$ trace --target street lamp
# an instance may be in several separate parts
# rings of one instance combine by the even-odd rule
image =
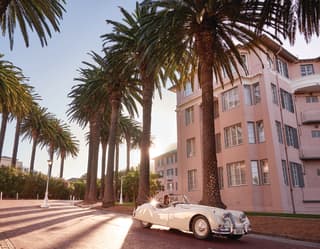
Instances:
[[[48,173],[47,175],[46,190],[43,204],[40,206],[43,208],[49,208],[48,199],[48,189],[50,176],[51,174],[52,162],[51,160],[47,160],[48,164]]]
[[[119,204],[123,204],[123,175],[121,178],[121,184],[120,195],[120,199]]]

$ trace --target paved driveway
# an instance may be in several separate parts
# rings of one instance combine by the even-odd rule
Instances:
[[[282,239],[275,239],[267,236],[249,235],[244,237],[239,241],[233,241],[222,238],[214,238],[202,241],[194,239],[192,235],[159,227],[151,229],[145,229],[141,228],[138,222],[132,220],[130,215],[116,213],[109,211],[84,208],[73,206],[70,201],[50,201],[50,208],[46,209],[40,207],[42,201],[26,200],[28,201],[20,200],[4,200],[0,202],[0,248],[27,249],[123,249],[155,249],[159,248],[172,249],[196,249],[208,249],[213,248],[217,249],[221,248],[230,249],[234,248],[241,249],[248,249],[252,248],[267,249],[275,248],[288,249],[301,249],[320,248],[320,244]]]

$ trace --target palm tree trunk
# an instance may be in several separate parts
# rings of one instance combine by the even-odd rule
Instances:
[[[101,168],[101,181],[100,198],[98,198],[102,200],[104,196],[105,179],[106,162],[107,143],[103,142],[102,143],[102,151]]]
[[[119,181],[118,177],[119,169],[119,141],[116,145],[115,156],[116,154],[115,165],[115,175],[114,173],[115,177],[115,200],[117,200],[118,194],[118,185]]]
[[[90,123],[90,138],[89,153],[89,157],[90,161],[88,163],[88,172],[87,179],[88,177],[90,183],[86,188],[86,197],[85,201],[89,203],[93,203],[97,201],[97,173],[98,163],[99,145],[100,123],[100,116],[98,111],[97,113],[93,118]]]
[[[105,188],[103,201],[102,206],[105,207],[109,207],[114,206],[114,187],[113,189],[114,182],[113,184],[114,178],[114,158],[116,142],[117,130],[118,121],[119,117],[120,103],[120,98],[115,97],[111,99],[111,102],[112,108],[111,115],[110,128],[108,146],[108,153],[107,172],[105,182]]]
[[[222,208],[226,207],[224,203],[222,202],[219,188],[218,169],[216,152],[215,141],[214,110],[213,106],[214,101],[213,94],[213,83],[212,58],[214,58],[211,52],[211,48],[213,43],[211,33],[207,32],[203,32],[198,36],[199,60],[199,80],[202,91],[202,106],[203,110],[202,127],[203,132],[202,137],[202,153],[203,158],[202,167],[203,171],[202,194],[202,198],[201,203],[205,205],[214,206]]]
[[[146,71],[142,70],[141,74],[143,83],[143,94],[142,92],[143,98],[142,102],[143,110],[143,127],[141,141],[141,145],[140,152],[141,150],[140,165],[139,188],[138,190],[137,203],[139,205],[144,203],[148,200],[150,192],[150,184],[149,180],[150,170],[150,157],[149,152],[151,132],[151,125],[152,103],[152,99],[154,88],[154,84],[150,77],[146,77]]]
[[[127,174],[130,168],[130,159],[131,143],[131,138],[130,136],[126,136],[126,148],[127,146],[126,153],[126,172]]]
[[[21,118],[18,117],[16,121],[16,126],[14,142],[12,157],[12,159],[11,163],[12,167],[16,167],[17,156],[19,143],[20,134]]]
[[[64,167],[65,157],[65,152],[62,152],[61,155],[60,170],[60,176],[58,177],[63,178]]]
[[[7,111],[3,111],[2,116],[1,128],[0,135],[0,160],[2,156],[2,154],[3,148],[5,136],[6,130],[8,119],[9,113]]]
[[[38,136],[36,136],[34,137],[33,138],[32,152],[31,154],[30,169],[30,173],[32,174],[34,170],[34,163],[35,159],[36,149],[38,142]]]

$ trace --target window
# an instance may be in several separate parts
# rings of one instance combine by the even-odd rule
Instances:
[[[247,61],[247,56],[244,54],[239,55],[241,56],[241,61],[247,70],[248,66]]]
[[[186,146],[187,156],[188,158],[194,156],[195,154],[195,138],[190,138],[192,139],[187,139]]]
[[[159,171],[159,176],[162,177],[164,176],[164,171]]]
[[[171,192],[173,191],[173,184],[174,183],[170,182],[168,183],[167,184],[167,190]]]
[[[271,82],[272,97],[272,99],[273,103],[278,105],[279,104],[278,99],[277,86],[272,83]]]
[[[270,177],[268,161],[266,159],[264,160],[260,160],[261,175],[262,183],[263,184],[270,184]]]
[[[312,137],[315,138],[320,138],[320,130],[312,130]]]
[[[292,95],[286,91],[282,89],[280,89],[281,96],[282,108],[283,108],[293,113],[294,113],[294,109],[293,104]]]
[[[278,138],[279,143],[282,144],[283,144],[283,140],[282,127],[280,122],[279,121],[275,121],[276,125],[277,132]]]
[[[259,160],[261,161],[255,160],[251,161],[251,166],[252,180],[252,184],[257,185],[263,185],[270,184],[270,180],[269,169],[268,161],[266,159],[264,160]]]
[[[314,74],[314,71],[313,64],[302,64],[304,65],[300,65],[301,76],[306,76]]]
[[[260,87],[259,83],[255,83],[252,87],[253,95],[253,100],[254,104],[260,103],[261,101]]]
[[[219,116],[219,104],[218,100],[214,100],[214,118],[218,118]]]
[[[287,125],[285,125],[286,137],[286,141],[288,146],[293,146],[293,147],[298,149],[299,147],[298,140],[297,129]]]
[[[248,133],[248,141],[250,144],[254,144],[256,143],[255,130],[255,123],[253,122],[249,122],[247,123]]]
[[[168,177],[173,176],[174,172],[174,170],[172,167],[171,169],[167,169],[167,175]]]
[[[188,191],[192,191],[196,189],[197,187],[197,170],[195,169],[191,170],[188,170]]]
[[[304,183],[303,174],[302,165],[294,162],[290,162],[291,173],[292,177],[292,183],[294,187],[304,187]]]
[[[251,161],[251,168],[252,180],[252,184],[255,185],[260,185],[259,169],[258,162],[259,161],[253,160],[255,161]]]
[[[242,130],[241,125],[240,123],[229,127],[224,128],[225,146],[226,148],[241,144],[242,144]]]
[[[222,134],[219,133],[215,134],[215,139],[216,153],[220,153],[221,151],[221,135]]]
[[[173,169],[175,170],[175,176],[178,176],[178,169],[177,168]]]
[[[227,164],[227,166],[228,182],[229,186],[236,186],[245,185],[246,183],[245,165],[243,161],[242,162],[238,162],[232,163]]]
[[[176,191],[178,191],[178,182],[176,182]]]
[[[280,59],[277,59],[277,71],[283,76],[287,78],[289,78],[288,72],[288,68],[287,63]]]
[[[287,165],[286,160],[282,160],[282,169],[284,182],[287,186],[288,184],[288,178],[287,169]]]
[[[318,103],[319,101],[317,96],[306,96],[306,103]]]
[[[251,86],[249,85],[244,85],[244,92],[245,104],[247,105],[251,105],[253,104],[251,92]]]
[[[188,126],[188,125],[193,123],[194,121],[194,109],[192,105],[191,107],[190,107],[186,109],[185,110],[185,125]]]
[[[256,124],[257,134],[258,142],[260,143],[265,142],[265,138],[264,127],[263,121],[257,121]]]
[[[224,188],[223,175],[223,167],[218,167],[218,177],[219,181],[218,179],[219,185],[219,189],[223,189]]]
[[[239,99],[238,88],[236,87],[223,93],[222,94],[222,107],[223,111],[226,111],[236,107],[239,106]]]
[[[193,92],[193,87],[191,82],[187,82],[184,87],[184,96],[186,97],[192,94]]]

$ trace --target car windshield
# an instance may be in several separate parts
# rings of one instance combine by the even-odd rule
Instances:
[[[188,204],[190,203],[187,197],[188,196],[183,195],[171,194],[170,196],[169,194],[170,202],[170,203],[175,202],[183,203]]]

